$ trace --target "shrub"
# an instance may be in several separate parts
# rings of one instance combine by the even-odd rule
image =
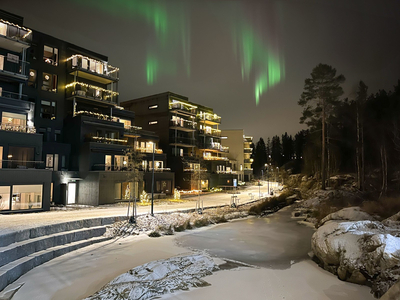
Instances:
[[[367,201],[362,204],[362,209],[366,212],[371,215],[376,215],[382,218],[383,219],[385,219],[391,216],[400,211],[400,199],[399,199],[395,197],[384,197],[375,201]]]
[[[185,224],[179,224],[181,225],[174,226],[174,231],[177,232],[181,232],[185,230],[186,228],[185,229]]]
[[[184,223],[183,227],[184,225],[184,228],[189,230],[193,228],[190,222],[190,220],[188,220]]]
[[[162,235],[157,231],[153,231],[147,235],[150,237],[159,237]]]
[[[288,205],[286,198],[294,194],[294,192],[292,191],[285,191],[278,196],[266,199],[262,202],[253,206],[249,209],[249,214],[252,215],[261,215],[264,211],[269,210],[275,209],[276,208],[280,208],[285,206]]]
[[[197,227],[201,227],[209,225],[209,221],[207,219],[203,218],[199,219],[196,219],[194,223],[194,226]]]

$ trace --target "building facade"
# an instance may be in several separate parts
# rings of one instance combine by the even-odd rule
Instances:
[[[229,150],[221,145],[221,132],[219,128],[221,121],[221,117],[215,114],[212,109],[189,101],[187,97],[170,92],[158,94],[122,102],[121,106],[130,111],[135,111],[136,117],[136,123],[144,129],[154,131],[160,138],[159,143],[160,147],[167,155],[167,165],[176,175],[176,185],[181,189],[208,189],[212,187],[222,186],[231,187],[233,183],[233,179],[237,179],[237,175],[231,168],[227,155]]]
[[[0,212],[16,211],[49,210],[51,201],[57,204],[78,204],[95,205],[113,203],[138,195],[142,189],[150,190],[148,183],[144,184],[132,181],[132,162],[129,158],[129,153],[140,143],[159,142],[154,134],[134,126],[135,113],[118,106],[118,93],[119,69],[109,64],[107,57],[103,55],[40,32],[23,27],[23,18],[0,10],[0,111],[1,115],[0,138],[0,148],[1,172],[9,174],[0,178]],[[174,174],[157,167],[156,182],[156,191],[172,194]],[[166,163],[166,156],[158,152],[157,157],[158,166]],[[153,170],[147,168],[140,170],[142,179],[150,177],[146,174]]]
[[[221,134],[222,142],[223,146],[229,147],[228,157],[232,164],[234,170],[238,172],[240,182],[241,181],[248,181],[252,180],[253,176],[253,171],[251,165],[252,163],[251,158],[252,150],[251,146],[253,142],[253,138],[250,136],[244,136],[244,129],[236,129],[232,130],[222,130]]]

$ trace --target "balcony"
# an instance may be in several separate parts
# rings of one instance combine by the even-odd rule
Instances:
[[[251,159],[244,159],[244,163],[247,164],[251,164],[252,163]]]
[[[202,145],[200,150],[203,151],[213,151],[225,153],[229,153],[229,147],[224,147],[218,144],[209,144],[205,145]]]
[[[25,49],[29,48],[32,40],[32,31],[26,28],[9,22],[4,20],[0,19],[0,48],[7,49],[11,51],[20,53]]]
[[[171,137],[170,140],[170,146],[190,147],[195,147],[195,139],[191,138],[181,137]]]
[[[195,131],[197,123],[192,121],[184,120],[183,119],[180,121],[170,120],[170,129],[176,129],[181,131],[190,132]]]
[[[247,154],[251,154],[252,152],[252,148],[244,148],[244,153]]]
[[[141,153],[153,153],[153,149],[151,148],[144,148],[139,147],[135,148],[135,150]],[[157,154],[163,154],[163,150],[161,149],[154,149],[154,153]]]
[[[108,84],[119,80],[119,68],[114,67],[108,64],[108,62],[101,61],[80,55],[73,55],[67,59],[67,67],[70,74],[75,74],[79,77],[98,82],[102,84]]]
[[[0,160],[0,167],[3,169],[45,169],[45,166],[44,161],[34,161],[14,160]]]
[[[0,130],[18,132],[33,134],[37,132],[36,131],[35,127],[31,126],[14,125],[12,124],[4,123],[0,123]]]
[[[88,142],[93,142],[105,144],[122,145],[127,145],[127,140],[120,139],[114,138],[103,137],[99,136],[88,135],[85,137],[85,141]]]
[[[94,112],[88,111],[77,111],[76,113],[75,111],[75,116],[77,116],[81,115],[90,117],[95,118],[99,120],[103,120],[107,121],[120,123],[119,120],[119,118],[115,117],[111,117],[111,116]]]
[[[228,161],[228,158],[227,157],[213,156],[203,156],[204,161],[205,160],[212,161]]]
[[[3,58],[4,62],[2,68],[0,68],[0,75],[1,77],[6,78],[10,80],[21,81],[19,82],[27,81],[29,77],[29,68],[30,64],[27,62],[18,59],[18,60],[9,61],[7,57],[5,55]],[[0,59],[2,59],[1,56]]]
[[[78,82],[74,82],[66,85],[67,93],[67,98],[74,98],[74,97],[90,101],[90,102],[94,102],[111,105],[117,105],[118,101],[118,93],[113,91],[104,89],[99,87],[86,84]]]
[[[203,113],[198,115],[197,116],[197,120],[201,123],[207,123],[212,125],[216,125],[221,123],[221,117],[215,114]]]
[[[169,105],[169,110],[172,111],[188,114],[195,115],[197,107],[193,105],[182,102],[175,101],[177,102],[170,102]]]
[[[215,137],[221,137],[221,130],[215,129],[208,130],[200,129],[199,132],[200,135],[205,135]]]
[[[124,135],[132,137],[139,137],[141,136],[140,131],[142,131],[142,127],[130,125],[125,125],[124,128]]]

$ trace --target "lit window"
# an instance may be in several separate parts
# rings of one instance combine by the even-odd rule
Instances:
[[[8,186],[0,186],[0,211],[3,210],[9,210],[10,208],[10,187]]]
[[[32,69],[30,69],[29,73],[28,86],[30,86],[35,87],[36,85],[37,74],[36,70]]]
[[[14,210],[41,208],[42,206],[42,195],[43,185],[14,185],[12,188],[12,205],[11,209]]]
[[[53,92],[56,92],[57,90],[57,75],[47,74],[49,73],[43,73],[43,79],[42,90]]]
[[[221,139],[228,139],[228,137],[226,136],[221,136]]]
[[[47,154],[46,157],[46,168],[51,169],[53,169],[54,163],[53,158],[53,154]]]
[[[43,58],[45,62],[55,66],[59,65],[58,64],[58,49],[44,45],[44,53]]]
[[[152,125],[158,124],[158,121],[148,121],[150,122],[147,124]]]
[[[56,102],[52,101],[48,101],[42,100],[41,103],[41,110],[40,117],[46,119],[54,120],[56,116]]]
[[[158,107],[158,105],[152,105],[148,107],[149,111],[151,109],[157,109]]]

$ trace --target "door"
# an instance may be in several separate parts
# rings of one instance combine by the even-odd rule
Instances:
[[[72,182],[68,183],[68,193],[67,204],[75,204],[76,202],[76,184],[75,182]]]

